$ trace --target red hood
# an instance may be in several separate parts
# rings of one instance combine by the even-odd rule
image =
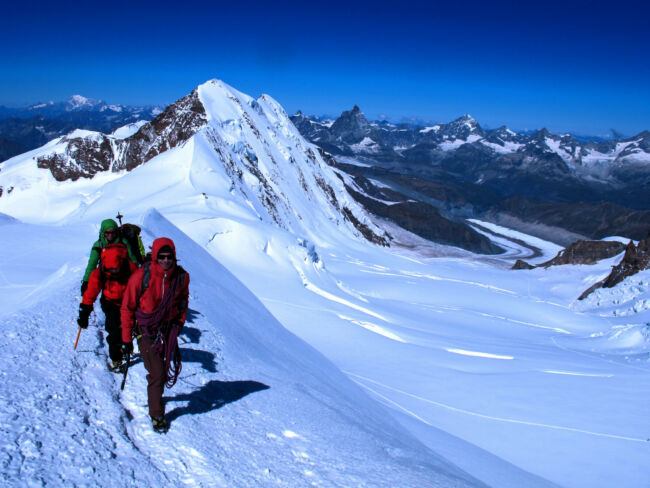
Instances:
[[[171,239],[163,237],[155,239],[152,245],[152,268],[157,269],[160,273],[164,273],[157,263],[158,254],[161,248],[165,246],[169,246],[172,250],[175,258],[176,256],[176,252],[174,243]],[[168,272],[172,272],[176,266],[175,261],[174,264]]]
[[[158,255],[160,249],[165,246],[170,246],[173,251],[175,258],[176,252],[174,243],[171,239],[163,237],[164,238],[159,238],[155,239],[152,245],[152,260],[156,262]]]

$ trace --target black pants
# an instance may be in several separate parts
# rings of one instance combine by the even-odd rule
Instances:
[[[100,299],[101,307],[106,317],[105,324],[105,329],[107,333],[107,340],[109,347],[109,356],[112,361],[122,361],[122,352],[121,348],[122,344],[121,329],[120,306],[107,299],[102,295]]]

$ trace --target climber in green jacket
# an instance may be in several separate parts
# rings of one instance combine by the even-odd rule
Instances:
[[[129,260],[138,265],[140,260],[136,254],[132,251],[130,243],[124,237],[120,236],[118,223],[111,219],[107,219],[102,221],[99,234],[99,238],[92,246],[86,269],[81,284],[81,294],[83,295],[88,285],[88,281],[91,273],[97,266],[99,262],[102,250],[109,244],[114,243],[122,243],[126,245],[128,253]],[[143,255],[143,249],[137,249],[138,252]]]

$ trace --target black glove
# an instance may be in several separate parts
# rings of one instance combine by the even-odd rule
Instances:
[[[86,281],[82,281],[80,289],[82,297],[85,292],[88,286],[88,282]]]
[[[79,314],[77,322],[79,326],[84,329],[88,327],[89,316],[93,309],[93,305],[88,305],[81,303],[79,307]]]
[[[122,353],[125,355],[134,353],[133,352],[133,343],[131,342],[126,342],[122,344]]]

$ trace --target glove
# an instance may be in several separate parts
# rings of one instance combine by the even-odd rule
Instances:
[[[125,355],[134,353],[133,352],[133,348],[134,350],[133,343],[131,342],[124,342],[122,345],[122,353]]]
[[[84,329],[88,327],[89,316],[93,309],[93,305],[88,305],[81,303],[79,307],[79,315],[77,320],[78,326]]]
[[[82,281],[80,289],[82,297],[85,292],[88,286],[88,282],[86,281]]]

